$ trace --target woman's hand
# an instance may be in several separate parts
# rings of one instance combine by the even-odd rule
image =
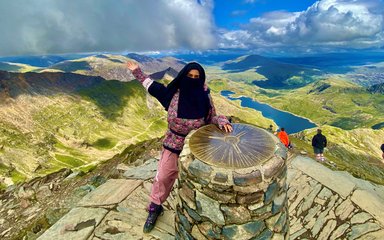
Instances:
[[[127,67],[131,72],[138,68],[140,66],[135,62],[131,61],[127,61],[126,65]]]
[[[227,123],[228,124],[223,125],[224,130],[228,133],[228,132],[232,132],[233,129],[231,124]]]

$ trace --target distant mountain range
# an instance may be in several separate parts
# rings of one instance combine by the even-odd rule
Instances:
[[[380,51],[376,52],[358,51],[360,52],[331,53],[311,55],[307,56],[295,57],[279,57],[273,58],[282,62],[301,65],[314,68],[321,69],[322,71],[343,74],[351,71],[356,66],[360,66],[384,62],[384,52]]]
[[[88,88],[96,84],[100,84],[103,79],[101,77],[83,76],[79,76],[78,74],[68,73],[57,73],[53,72],[35,73],[15,73],[0,71],[0,95],[4,100],[7,98],[16,98],[22,94],[48,94],[51,92],[57,93],[58,92],[72,92],[80,90],[84,88]]]
[[[46,174],[64,168],[85,171],[123,151],[130,144],[162,136],[166,128],[166,113],[156,100],[149,96],[143,88],[126,69],[125,62],[131,59],[137,61],[145,72],[155,79],[173,79],[186,62],[170,57],[156,58],[134,54],[122,55],[98,54],[56,62],[47,67],[35,67],[22,63],[7,63],[0,65],[9,69],[0,73],[0,176],[14,182],[23,181],[27,178]],[[379,150],[384,129],[384,99],[382,95],[382,83],[368,88],[346,81],[346,76],[325,74],[317,69],[280,61],[256,55],[247,55],[206,67],[209,84],[218,112],[264,128],[274,123],[253,109],[242,108],[238,102],[225,99],[218,94],[224,89],[248,96],[282,110],[308,118],[324,129],[330,140],[330,158],[341,169],[347,170],[359,177],[381,183],[384,175],[380,167]],[[309,140],[315,129],[308,129],[292,138],[298,150],[311,151]],[[6,187],[0,181],[0,188]]]
[[[259,87],[273,89],[292,89],[304,86],[322,77],[326,74],[345,74],[347,79],[367,87],[384,82],[383,78],[384,60],[384,52],[357,52],[355,53],[338,53],[320,54],[308,56],[288,57],[268,57],[257,55],[241,55],[241,53],[226,53],[174,54],[178,58],[163,56],[152,57],[133,53],[125,55],[98,54],[94,55],[84,54],[34,56],[0,57],[0,70],[24,72],[31,71],[57,71],[72,72],[96,76],[101,76],[107,79],[132,80],[131,76],[124,73],[125,69],[122,65],[127,59],[132,59],[141,63],[143,70],[149,74],[163,71],[169,67],[178,72],[187,61],[197,61],[209,67],[216,66],[226,73],[226,77],[254,84]],[[98,67],[103,64],[103,71]],[[109,64],[111,68],[105,68]]]
[[[4,71],[17,72],[22,68],[20,67],[15,64],[8,63],[6,62],[0,62],[0,69]]]
[[[129,81],[133,79],[133,77],[127,69],[125,63],[129,60],[134,60],[138,62],[144,72],[152,76],[156,79],[161,79],[166,72],[173,79],[185,64],[185,63],[177,59],[169,57],[159,59],[135,54],[130,54],[126,56],[114,55],[104,55],[91,56],[73,60],[69,60],[55,64],[41,71],[59,70],[65,72],[72,72],[94,76],[100,76],[108,80],[112,80]]]
[[[85,171],[121,152],[130,144],[162,136],[166,128],[166,113],[159,103],[153,98],[148,96],[144,88],[136,81],[131,81],[132,77],[127,70],[125,64],[128,58],[124,56],[99,55],[73,60],[69,60],[53,65],[49,68],[40,68],[28,73],[0,71],[0,189],[4,187],[2,180],[4,176],[8,183],[23,181],[27,178],[48,174],[62,168],[68,168]],[[273,122],[264,118],[259,113],[253,110],[246,110],[213,92],[212,94],[218,111],[228,115],[235,114],[250,122],[260,126],[267,126]],[[140,64],[147,73],[158,79],[173,78],[183,65],[180,61],[172,58],[148,59]]]
[[[37,67],[47,67],[60,62],[71,59],[74,59],[90,55],[91,54],[76,54],[72,55],[63,55],[65,56],[59,55],[54,55],[34,56],[24,56],[4,57],[0,57],[0,62],[4,62],[19,63],[26,64]]]
[[[368,88],[368,91],[375,94],[384,94],[384,83],[379,84],[373,85],[372,86]]]
[[[268,80],[258,79],[254,79],[253,83],[258,86],[262,88],[285,89],[291,89],[301,87],[306,85],[309,83],[314,81],[315,77],[320,75],[323,73],[316,69],[302,66],[295,64],[291,64],[277,61],[272,59],[257,55],[249,55],[240,57],[234,60],[228,61],[223,64],[222,69],[234,73],[239,72],[243,72],[254,68],[256,72],[263,76]]]

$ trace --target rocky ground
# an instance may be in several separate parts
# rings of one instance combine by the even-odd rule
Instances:
[[[160,144],[144,143],[120,155],[89,174],[80,176],[65,170],[43,179],[38,179],[2,194],[0,204],[0,238],[5,239],[158,239],[174,239],[174,215],[175,193],[170,196],[165,204],[165,213],[161,216],[155,229],[149,234],[142,234],[142,226],[146,217],[146,207],[152,179],[155,173]],[[332,171],[323,165],[306,156],[292,155],[288,163],[288,177],[287,175],[290,221],[290,239],[384,239],[384,187],[358,179],[345,172]],[[198,231],[207,231],[203,228]]]
[[[56,173],[43,177],[36,178],[26,183],[9,187],[6,191],[0,192],[0,239],[35,239],[67,213],[86,195],[108,180],[123,178],[124,170],[117,170],[117,165],[122,163],[131,166],[142,165],[145,159],[152,159],[158,157],[161,146],[160,139],[154,139],[145,142],[130,146],[121,154],[114,157],[105,163],[101,163],[98,167],[87,173],[79,172],[73,172],[69,169],[64,169]]]

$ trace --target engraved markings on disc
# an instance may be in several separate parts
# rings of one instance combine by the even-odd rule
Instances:
[[[208,164],[215,166],[227,168],[245,168],[255,166],[271,158],[274,152],[275,144],[271,136],[264,130],[247,125],[241,124],[233,124],[233,130],[230,134],[223,131],[214,125],[208,125],[201,128],[191,135],[189,144],[192,154],[200,160]]]

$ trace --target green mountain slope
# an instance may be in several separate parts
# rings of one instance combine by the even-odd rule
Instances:
[[[164,133],[166,127],[165,120],[165,113],[160,105],[147,99],[146,92],[137,81],[129,82],[107,81],[98,78],[77,75],[72,75],[58,85],[51,84],[61,78],[65,79],[68,74],[56,73],[48,74],[36,74],[32,76],[23,74],[13,75],[7,79],[0,79],[3,86],[0,92],[1,101],[0,106],[0,174],[16,181],[57,170],[63,167],[75,168],[80,167],[90,167],[99,161],[105,160],[122,151],[129,144],[148,139],[159,137]],[[80,85],[88,80],[88,84]]]
[[[384,96],[377,94],[371,94],[364,88],[341,79],[333,78],[318,81],[305,87],[289,91],[282,92],[282,95],[270,98],[261,95],[259,99],[268,103],[280,109],[304,116],[312,120],[321,125],[324,124],[335,126],[344,129],[351,129],[364,127],[369,128],[376,124],[384,121]]]
[[[326,126],[322,126],[323,134],[326,136],[329,143],[326,149],[325,154],[326,158],[335,164],[330,166],[340,170],[345,170],[357,177],[375,182],[384,185],[384,163],[380,160],[381,154],[380,146],[383,139],[384,129],[380,130],[366,129],[360,128],[346,131],[339,128],[325,125]],[[298,149],[307,151],[314,158],[311,142],[312,137],[316,134],[316,129],[310,129],[293,135],[291,139]]]
[[[227,71],[230,73],[237,73],[247,71],[252,71],[256,72],[262,76],[261,78],[256,78],[252,79],[254,84],[260,87],[275,89],[290,89],[303,86],[313,81],[317,75],[323,74],[319,70],[313,69],[295,64],[290,64],[277,61],[272,59],[257,55],[247,55],[225,63],[221,67],[222,69]]]
[[[381,154],[379,148],[383,141],[384,129],[376,130],[370,128],[371,125],[378,122],[383,122],[384,104],[384,98],[378,94],[371,94],[362,87],[344,81],[339,79],[329,79],[322,81],[318,81],[305,87],[294,90],[269,90],[263,89],[250,85],[223,79],[215,79],[210,82],[211,87],[214,91],[229,90],[237,93],[236,95],[252,96],[255,99],[271,105],[276,108],[286,110],[301,116],[307,117],[321,126],[330,143],[326,156],[336,164],[336,168],[340,170],[346,170],[356,176],[365,179],[379,183],[384,185],[384,164],[381,160]],[[290,138],[296,146],[296,151],[300,152],[302,150],[308,152],[314,158],[310,141],[315,133],[315,128],[294,135]],[[341,128],[328,125],[333,123],[342,124],[343,127],[354,128],[351,130],[341,129]]]
[[[18,72],[24,72],[33,71],[41,68],[38,67],[32,66],[31,66],[27,64],[17,63],[0,62],[0,71]]]
[[[173,75],[172,79],[176,76],[178,72],[185,64],[181,61],[171,57],[159,58],[154,58],[136,54],[130,54],[126,56],[107,54],[100,55],[97,55],[71,60],[60,62],[41,71],[57,71],[78,73],[79,74],[93,76],[100,76],[107,80],[129,81],[133,80],[133,76],[127,69],[125,65],[128,60],[132,61],[133,60],[139,63],[143,71],[149,75],[154,74],[155,80],[158,72],[163,72],[166,70]]]
[[[367,89],[368,91],[374,94],[384,94],[384,83],[379,83],[381,84],[376,84],[371,86]]]
[[[332,77],[327,79],[317,81],[301,88],[289,90],[271,90],[259,88],[255,86],[238,83],[234,83],[228,84],[228,81],[220,79],[214,81],[217,90],[230,90],[240,95],[249,96],[261,102],[269,104],[275,108],[293,113],[310,119],[319,125],[327,124],[345,129],[364,128],[369,128],[380,123],[384,122],[384,98],[382,94],[372,94],[365,88],[342,79]]]
[[[166,113],[157,101],[146,93],[143,87],[137,81],[123,82],[69,73],[56,73],[52,72],[23,74],[2,72],[0,76],[0,175],[14,182],[56,171],[62,168],[80,169],[85,170],[92,168],[101,161],[106,160],[123,151],[128,145],[145,140],[163,136],[166,129]],[[266,127],[273,122],[262,117],[260,113],[253,110],[242,109],[238,103],[231,102],[212,91],[214,101],[219,114],[234,115],[254,124]]]

